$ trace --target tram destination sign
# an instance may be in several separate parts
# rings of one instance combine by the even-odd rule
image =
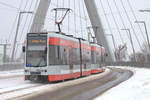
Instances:
[[[47,44],[47,35],[40,35],[36,34],[38,35],[32,34],[31,34],[27,36],[27,41],[28,45],[37,45],[40,44],[38,45]]]

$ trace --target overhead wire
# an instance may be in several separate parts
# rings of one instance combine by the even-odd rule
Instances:
[[[75,13],[76,17],[83,18],[81,19],[86,20],[86,18],[81,16],[82,15],[77,15],[79,14]],[[51,5],[57,6],[61,6],[58,4],[58,5],[54,3],[51,3]],[[77,9],[77,7],[74,8]]]

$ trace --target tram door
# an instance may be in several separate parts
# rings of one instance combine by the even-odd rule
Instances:
[[[69,49],[69,63],[70,73],[73,73],[73,67],[72,54],[72,46],[70,46]]]

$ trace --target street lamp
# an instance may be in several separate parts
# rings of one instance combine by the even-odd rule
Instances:
[[[148,44],[149,48],[149,52],[150,50],[150,43],[148,33],[145,21],[135,21],[135,23],[142,23],[144,26],[146,34]]]
[[[21,11],[20,10],[19,15],[17,26],[15,37],[14,41],[12,54],[11,58],[12,62],[14,60],[14,56],[15,50],[17,39],[19,29],[21,16],[22,14],[26,14],[26,13],[30,14],[34,13],[31,11]]]
[[[134,56],[134,60],[136,61],[135,49],[134,49],[132,37],[130,29],[126,28],[128,29],[122,29],[120,30],[124,30],[128,31],[129,35],[132,48]]]

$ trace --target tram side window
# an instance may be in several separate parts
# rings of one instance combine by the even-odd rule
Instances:
[[[91,62],[91,55],[90,51],[86,50],[82,50],[82,60],[84,64],[90,64]]]
[[[73,48],[72,51],[72,63],[75,64],[80,64],[80,49],[78,48]]]
[[[101,63],[101,55],[97,50],[96,52],[96,63],[99,64]]]
[[[60,56],[60,63],[59,64],[65,65],[69,64],[69,49],[68,48],[64,46],[60,46],[60,52],[59,50]]]
[[[87,50],[86,51],[86,56],[85,54],[86,58],[86,63],[89,64],[91,63],[91,51]]]
[[[96,55],[95,57],[96,53],[97,52],[93,51],[91,53],[92,64],[96,64]]]
[[[55,64],[55,60],[56,56],[55,46],[51,45],[49,47],[49,65],[54,65]]]
[[[104,63],[105,61],[105,57],[103,53],[101,57],[101,62]]]
[[[49,47],[49,65],[56,65],[60,64],[60,51],[59,48],[60,50],[59,46],[51,45]]]

